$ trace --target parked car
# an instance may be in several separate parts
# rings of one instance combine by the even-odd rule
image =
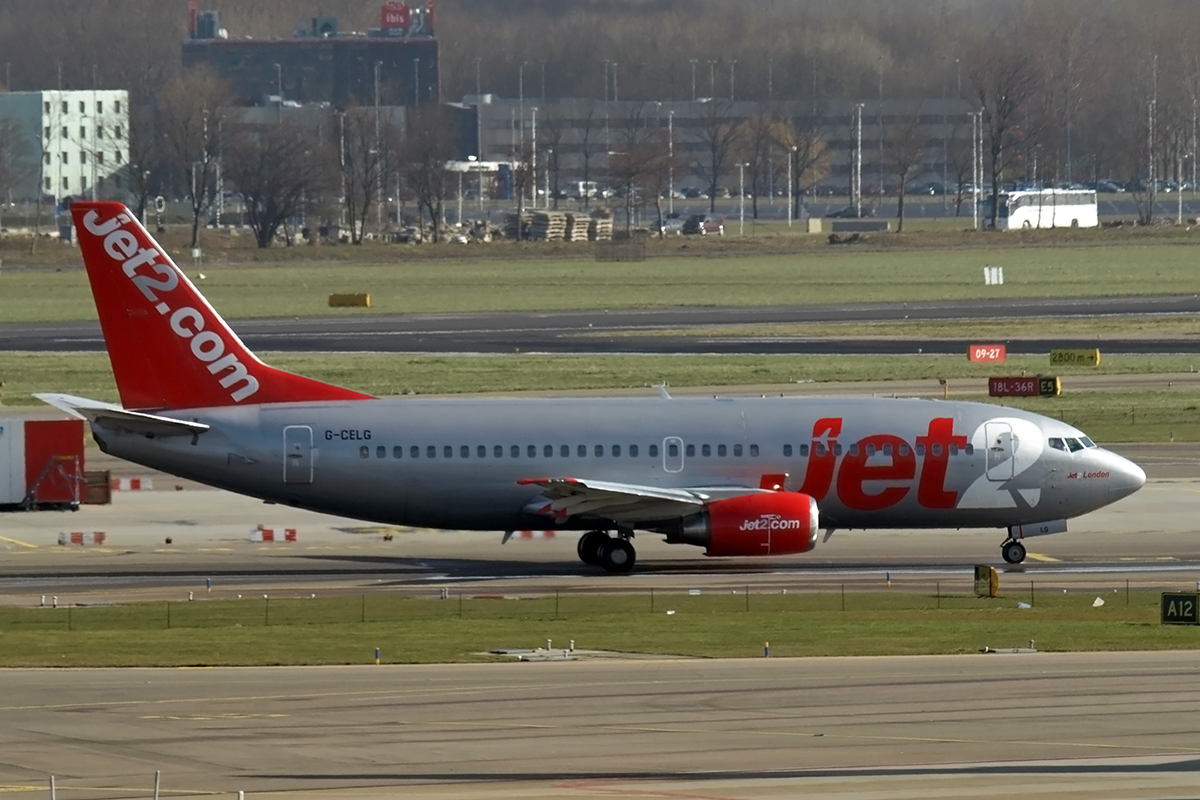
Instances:
[[[664,216],[661,230],[662,234],[667,236],[682,235],[685,221],[679,212],[675,212]]]
[[[866,207],[861,208],[861,211],[852,205],[828,212],[824,215],[829,218],[853,218],[873,216],[873,210]]]
[[[683,224],[682,233],[688,235],[705,235],[710,234],[723,235],[725,220],[723,216],[710,214],[696,214],[689,217]]]

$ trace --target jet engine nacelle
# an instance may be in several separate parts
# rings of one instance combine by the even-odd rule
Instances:
[[[815,546],[819,527],[817,502],[810,495],[780,491],[747,495],[715,501],[707,505],[702,513],[686,521],[679,538],[684,541],[705,546],[707,556],[759,556],[795,554],[809,551]]]

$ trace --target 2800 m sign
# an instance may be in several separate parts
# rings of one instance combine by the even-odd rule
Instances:
[[[1185,624],[1196,625],[1200,624],[1200,593],[1162,593],[1161,598],[1161,624]]]

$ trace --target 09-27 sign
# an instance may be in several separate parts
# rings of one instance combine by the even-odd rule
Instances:
[[[1006,346],[1003,344],[971,344],[968,349],[968,357],[971,362],[1002,362],[1006,360]]]

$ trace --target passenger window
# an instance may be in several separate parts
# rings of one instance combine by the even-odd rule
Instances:
[[[925,457],[925,448],[924,444],[918,443],[915,448],[916,455],[920,457]]]
[[[510,449],[510,456],[513,458],[519,458],[520,454],[520,447],[517,445],[512,445]]]
[[[460,458],[466,459],[469,458],[470,448],[466,445],[462,445],[460,448]]]
[[[569,445],[564,444],[560,446],[560,456],[564,458],[569,457],[570,453],[570,449]]]
[[[503,446],[499,445],[494,445],[493,450],[493,456],[496,458],[502,458],[503,454]]]
[[[793,447],[789,444],[784,444],[783,447],[783,455],[786,457],[791,457],[793,453]]]
[[[487,450],[485,445],[479,445],[476,450],[477,454],[477,457],[481,459],[486,458],[486,454]]]
[[[701,450],[702,456],[706,457],[710,457],[712,453],[711,450],[711,445],[707,444],[703,444]]]
[[[1076,452],[1084,449],[1082,443],[1078,440],[1074,438],[1067,438],[1066,442],[1071,452]]]
[[[741,457],[743,454],[743,446],[740,444],[735,444],[733,447],[733,455],[736,457]]]
[[[426,457],[432,459],[436,458],[436,447],[432,445],[428,445],[426,449]]]
[[[898,451],[900,456],[904,457],[908,456],[910,452],[910,447],[906,444],[900,444]],[[886,445],[885,448],[886,451]]]
[[[931,449],[933,456],[940,456],[942,453],[942,447],[940,443],[934,443]]]
[[[893,449],[891,444],[884,444],[882,448],[883,454],[887,457],[891,457],[893,454]],[[871,445],[870,444],[869,449],[873,451],[875,446]]]
[[[667,453],[669,457],[674,458],[679,457],[679,449],[678,444],[673,442],[667,446]]]
[[[756,444],[751,444],[749,447],[749,455],[752,457],[757,457],[759,454],[759,446]]]
[[[957,444],[952,443],[949,447],[950,456],[954,456],[959,454],[959,449]]]
[[[453,458],[453,450],[452,446],[447,445],[443,447],[443,452],[444,458],[449,459]]]
[[[638,445],[634,444],[629,446],[629,453],[630,457],[634,457],[636,458],[639,454],[639,449]]]
[[[842,445],[835,443],[833,447],[833,452],[835,456],[841,456],[843,452]]]
[[[965,447],[965,453],[968,455],[974,455],[974,449],[973,444],[969,443]]]
[[[650,457],[655,458],[659,457],[659,446],[656,444],[651,444],[648,449],[648,453]]]
[[[826,446],[822,443],[817,443],[815,447],[815,454],[820,457],[825,456],[827,450]]]
[[[612,456],[617,457],[621,455],[621,445],[612,445]]]
[[[382,459],[386,458],[386,447],[381,445],[376,447],[376,456],[378,459]]]
[[[854,456],[858,456],[858,444],[854,443],[849,446],[849,455]]]
[[[410,457],[414,459],[419,458],[420,450],[419,446],[410,446]]]
[[[577,453],[578,457],[586,457],[587,453],[587,446],[582,444],[577,446]]]
[[[369,447],[364,445],[359,448],[360,458],[364,459],[369,458]]]
[[[717,447],[717,453],[718,457],[725,457],[727,454],[727,446],[723,444],[719,444]]]
[[[393,446],[393,459],[401,459],[403,455],[403,446]]]
[[[694,444],[688,444],[685,449],[685,453],[687,457],[694,457],[696,452]]]
[[[536,458],[537,449],[536,445],[527,445],[526,451],[529,458]]]
[[[594,445],[594,455],[597,457],[602,457],[604,454],[604,447],[601,445]]]
[[[546,444],[543,448],[543,456],[546,458],[552,458],[554,450],[553,445]]]
[[[798,449],[799,455],[802,457],[808,457],[809,453],[809,445],[805,444],[801,444]]]

